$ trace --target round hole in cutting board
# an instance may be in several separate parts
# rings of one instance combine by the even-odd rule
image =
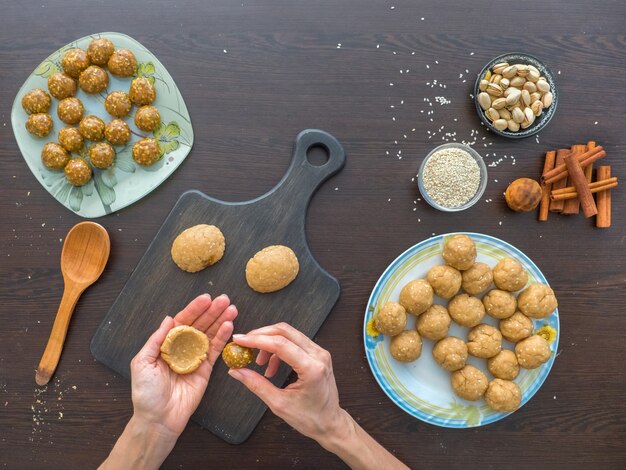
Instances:
[[[322,166],[327,163],[329,159],[329,155],[328,151],[326,147],[320,144],[316,144],[309,147],[306,153],[307,159],[310,164],[314,166]]]

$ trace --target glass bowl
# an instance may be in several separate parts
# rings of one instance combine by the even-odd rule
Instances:
[[[471,207],[481,198],[485,191],[487,184],[488,176],[487,169],[482,157],[470,146],[458,143],[446,143],[431,150],[421,163],[418,175],[418,187],[421,194],[425,201],[434,208],[444,212],[457,212],[462,211]],[[423,173],[426,163],[433,154],[438,151],[447,148],[456,148],[461,149],[469,153],[478,164],[480,172],[480,182],[476,193],[468,202],[463,205],[451,208],[440,205],[432,199],[426,190],[423,183]]]

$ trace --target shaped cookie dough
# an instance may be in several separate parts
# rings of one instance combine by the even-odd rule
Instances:
[[[476,262],[467,270],[462,272],[462,287],[469,295],[476,295],[485,291],[490,286],[493,281],[493,276],[491,268],[486,263]]]
[[[453,236],[445,242],[442,253],[443,257],[447,264],[460,271],[467,270],[474,264],[477,254],[475,245],[473,241],[469,236],[463,234],[459,234]]]
[[[533,335],[517,343],[515,347],[515,353],[520,366],[527,369],[534,369],[540,366],[549,360],[551,356],[550,346],[544,338],[538,335]]]
[[[377,330],[384,335],[393,336],[397,335],[403,331],[406,325],[407,319],[406,309],[398,303],[394,302],[387,302],[377,310],[378,312],[375,317],[375,325]]]
[[[408,313],[415,315],[419,315],[428,309],[433,303],[433,289],[427,281],[423,279],[419,279],[410,282],[403,287],[400,294],[399,303],[405,308]]]
[[[467,365],[461,369],[456,371],[451,374],[451,382],[454,393],[460,397],[467,400],[474,401],[479,400],[483,395],[487,389],[489,383],[487,378],[484,373],[477,368],[471,365]]]
[[[160,349],[161,353],[161,358],[167,363],[171,370],[178,374],[188,374],[194,372],[202,363],[207,357],[210,342],[206,334],[190,326],[185,325],[181,325],[170,330],[167,335]]]
[[[498,329],[488,324],[480,324],[469,331],[468,336],[468,341],[467,346],[470,355],[481,358],[491,358],[500,352],[502,348],[502,335]]]
[[[467,294],[460,294],[453,298],[448,305],[449,314],[455,322],[462,326],[471,327],[478,325],[485,315],[485,310],[482,301],[475,297],[470,296]]]
[[[456,295],[460,289],[462,280],[461,273],[456,269],[450,266],[444,265],[440,266],[435,266],[428,271],[427,280],[433,289],[435,294],[445,299],[449,299]]]
[[[188,272],[198,272],[218,262],[223,256],[225,249],[225,239],[220,229],[213,225],[199,224],[185,230],[177,236],[172,245],[171,252],[172,259],[177,265],[181,269]]]
[[[515,343],[529,337],[532,334],[534,326],[532,320],[517,310],[511,317],[501,320],[499,324],[500,331],[505,339]]]
[[[440,366],[449,371],[455,371],[465,367],[468,356],[468,350],[465,342],[459,338],[451,336],[438,341],[435,345],[432,351],[433,357]]]
[[[505,380],[513,380],[519,375],[520,367],[516,356],[513,351],[503,349],[500,353],[487,360],[487,366],[489,371],[494,377]]]
[[[557,300],[552,289],[544,284],[533,284],[520,293],[518,300],[519,308],[526,316],[534,318],[544,318],[548,316],[557,308],[558,304]]]
[[[390,353],[394,359],[400,362],[412,362],[420,357],[422,349],[422,340],[418,332],[414,330],[406,330],[391,339],[390,346]]]
[[[496,378],[489,385],[485,393],[485,401],[487,405],[496,411],[503,413],[507,413],[512,412],[518,409],[521,403],[522,394],[518,385],[513,382]]]
[[[273,245],[265,248],[255,254],[247,263],[245,274],[248,285],[254,290],[260,293],[268,293],[277,291],[287,286],[297,277],[299,270],[299,263],[296,254],[288,247],[281,245]]]
[[[510,258],[503,258],[493,269],[493,279],[498,289],[513,292],[520,290],[525,286],[528,280],[528,274],[521,264],[517,260]]]
[[[498,319],[502,319],[510,317],[516,312],[517,302],[514,295],[510,292],[498,289],[492,289],[483,297],[482,301],[487,314],[492,317]]]
[[[426,338],[432,340],[439,340],[447,336],[451,322],[451,318],[446,308],[440,305],[432,305],[423,314],[418,317],[416,324],[417,331]]]

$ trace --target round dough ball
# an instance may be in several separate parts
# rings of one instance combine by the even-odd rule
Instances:
[[[451,266],[442,265],[440,266],[435,266],[428,271],[427,280],[432,287],[435,294],[445,299],[449,299],[456,295],[460,289],[461,285],[462,277],[460,272]]]
[[[470,296],[467,294],[460,294],[453,298],[448,305],[449,314],[455,322],[462,326],[469,327],[473,327],[479,324],[485,315],[485,309],[480,299]]]
[[[77,86],[76,81],[65,73],[58,72],[51,75],[48,79],[48,89],[53,97],[59,100],[74,96],[77,90]]]
[[[95,65],[90,66],[82,72],[79,77],[79,85],[81,89],[87,93],[92,94],[100,93],[106,89],[109,83],[109,79],[108,75],[104,69]]]
[[[44,137],[48,135],[51,131],[53,127],[53,121],[50,115],[46,113],[39,113],[35,114],[30,114],[26,122],[25,126],[28,132],[33,135],[37,137]]]
[[[496,355],[487,360],[487,366],[489,371],[494,377],[505,380],[513,380],[518,376],[520,369],[515,353],[510,350],[503,349]]]
[[[447,240],[444,245],[442,255],[447,264],[461,271],[469,269],[474,264],[477,254],[475,245],[473,241],[469,236],[462,234],[457,234]]]
[[[291,248],[281,245],[273,245],[265,248],[255,254],[246,264],[245,274],[248,285],[254,290],[261,293],[268,293],[277,291],[287,286],[296,278],[299,271],[299,263],[296,255]]]
[[[493,281],[493,276],[491,268],[487,264],[480,262],[476,262],[467,270],[462,272],[462,287],[469,295],[476,295],[482,293],[490,286]]]
[[[78,48],[74,48],[67,51],[61,59],[61,65],[65,73],[72,78],[78,78],[82,71],[84,71],[90,64],[88,56],[84,50]]]
[[[558,304],[557,300],[552,289],[544,284],[537,283],[530,286],[520,293],[518,300],[519,310],[528,317],[537,318],[544,318],[548,316],[557,308]]]
[[[89,153],[90,161],[92,165],[100,169],[105,169],[110,167],[114,164],[115,160],[116,153],[113,147],[109,143],[103,142],[99,142],[90,148]]]
[[[438,341],[433,348],[432,353],[435,360],[440,366],[447,370],[452,372],[465,367],[468,356],[467,344],[459,338],[451,336]]]
[[[433,303],[433,289],[427,281],[422,279],[418,279],[410,282],[403,287],[400,294],[399,303],[405,308],[407,312],[415,315],[419,315],[428,309]]]
[[[130,130],[126,122],[120,119],[114,119],[108,123],[105,127],[105,139],[114,145],[123,145],[127,143],[130,139],[131,135]]]
[[[517,302],[515,296],[510,292],[497,289],[492,289],[482,298],[486,313],[492,317],[498,319],[502,319],[510,317],[515,313],[517,306]]]
[[[488,324],[481,324],[469,330],[468,337],[468,341],[467,345],[469,354],[479,358],[490,358],[498,354],[502,348],[502,335],[498,329]]]
[[[402,332],[398,335],[391,338],[390,345],[390,353],[393,358],[400,362],[412,362],[420,357],[422,349],[422,339],[416,330],[407,330]]]
[[[91,63],[93,64],[102,66],[105,65],[113,53],[115,48],[113,42],[106,38],[100,38],[91,40],[88,46],[87,51],[87,55]]]
[[[21,103],[23,108],[28,114],[47,113],[51,105],[51,97],[47,92],[40,88],[36,88],[31,90],[22,97]]]
[[[494,282],[498,289],[513,292],[520,290],[525,286],[528,280],[528,275],[526,271],[518,261],[511,258],[503,258],[493,269],[493,274]]]
[[[103,120],[98,117],[93,115],[89,115],[81,120],[79,126],[79,130],[82,136],[86,139],[93,141],[101,141],[104,136],[105,124]]]
[[[207,357],[210,343],[206,334],[191,326],[185,325],[181,325],[171,329],[168,333],[160,349],[160,357],[167,363],[171,370],[178,374],[188,374],[194,372],[202,363]]]
[[[84,139],[77,128],[67,126],[59,130],[58,135],[59,144],[69,152],[79,152],[82,148],[84,143]]]
[[[451,319],[446,308],[440,305],[434,304],[418,317],[416,324],[416,328],[420,335],[431,340],[439,340],[446,337],[451,323]]]
[[[92,172],[87,162],[81,158],[73,158],[67,164],[64,170],[67,181],[74,186],[82,186],[88,183],[92,177]]]
[[[54,142],[48,142],[43,146],[41,156],[42,162],[48,169],[55,170],[59,170],[64,168],[70,160],[70,155],[62,146]]]
[[[134,119],[135,125],[141,130],[148,132],[152,132],[158,128],[161,122],[160,114],[157,108],[153,106],[142,106],[136,111]]]
[[[503,413],[509,413],[517,410],[521,403],[522,394],[519,386],[513,382],[497,378],[490,382],[485,394],[485,401],[489,407],[496,411]]]
[[[231,342],[225,346],[222,352],[222,357],[227,367],[236,369],[245,367],[254,361],[254,353],[252,349],[247,347],[241,346],[233,342]]]
[[[124,77],[130,77],[135,73],[137,66],[137,61],[133,53],[128,49],[121,49],[113,51],[107,63],[109,71],[115,76]]]
[[[472,401],[479,400],[483,395],[487,389],[489,383],[487,378],[484,373],[477,368],[471,365],[467,365],[459,370],[452,372],[451,377],[451,383],[454,393],[461,398]]]
[[[509,341],[515,343],[531,336],[533,329],[533,321],[518,311],[509,318],[501,320],[499,324],[499,328],[504,338]]]
[[[145,77],[138,77],[133,79],[131,83],[129,93],[131,102],[138,106],[148,105],[155,101],[156,95],[155,87],[149,79]]]
[[[520,366],[526,369],[534,369],[540,366],[549,360],[551,356],[550,346],[544,338],[538,335],[533,335],[517,343],[515,347],[515,353]]]
[[[157,141],[153,138],[144,138],[135,143],[132,148],[132,155],[135,162],[144,166],[148,166],[157,162],[161,157],[160,149]]]
[[[83,105],[80,99],[74,97],[70,97],[61,100],[57,107],[57,113],[60,120],[67,124],[74,124],[78,123],[82,119],[84,111]]]
[[[107,95],[104,105],[107,112],[111,115],[115,117],[123,117],[128,115],[132,107],[132,104],[128,94],[122,91],[113,91]]]
[[[384,335],[393,336],[397,335],[403,331],[406,325],[407,319],[406,309],[398,303],[394,302],[388,302],[379,308],[374,320],[376,329]]]
[[[213,225],[199,224],[186,229],[177,236],[172,245],[171,252],[172,259],[179,268],[183,270],[191,273],[200,271],[218,262],[223,256],[225,249],[225,239],[220,229]]]

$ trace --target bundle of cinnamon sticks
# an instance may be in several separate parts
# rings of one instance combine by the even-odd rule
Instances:
[[[590,141],[585,145],[574,145],[569,149],[562,149],[547,152],[542,175],[540,179],[542,186],[542,197],[539,207],[539,221],[546,221],[550,212],[565,214],[578,214],[581,209],[586,217],[596,216],[596,227],[607,228],[611,226],[611,188],[618,186],[618,179],[611,176],[610,166],[601,166],[597,168],[595,183],[593,179],[593,163],[605,157],[606,153],[602,147],[596,145],[595,141]],[[592,194],[596,194],[595,201]]]

